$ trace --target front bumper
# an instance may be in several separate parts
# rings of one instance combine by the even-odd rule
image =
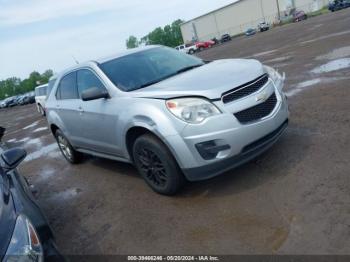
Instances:
[[[189,181],[198,181],[208,179],[216,176],[222,173],[239,166],[255,158],[273,145],[283,133],[283,131],[287,128],[288,124],[288,119],[284,123],[275,130],[269,134],[250,144],[243,148],[242,152],[240,154],[227,158],[224,160],[214,163],[199,167],[183,169],[184,174]]]
[[[254,158],[266,150],[275,143],[282,134],[288,124],[289,111],[286,98],[284,94],[270,82],[263,89],[253,94],[231,103],[225,104],[221,101],[215,103],[223,114],[208,119],[198,125],[187,125],[179,136],[166,137],[167,142],[186,178],[190,181],[204,180],[218,175],[228,170],[236,167]],[[271,96],[274,92],[277,98],[277,102],[272,112],[259,120],[244,124],[239,122],[235,115],[235,113],[246,109],[258,104],[257,99],[262,95]],[[205,159],[198,148],[198,144],[209,142],[215,141],[217,148],[223,148],[213,159]]]

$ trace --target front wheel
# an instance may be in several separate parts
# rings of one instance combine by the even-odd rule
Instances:
[[[157,193],[165,195],[173,195],[178,192],[185,182],[185,179],[181,171],[174,158],[167,147],[158,139],[152,135],[147,134],[139,137],[135,142],[133,148],[133,157],[136,168],[149,186]]]
[[[194,54],[194,50],[192,49],[190,49],[189,51],[189,55],[190,53],[191,55]]]
[[[80,162],[82,158],[82,153],[79,152],[74,149],[71,145],[68,140],[64,135],[61,130],[58,129],[55,133],[55,137],[60,150],[65,159],[72,164],[76,164]]]

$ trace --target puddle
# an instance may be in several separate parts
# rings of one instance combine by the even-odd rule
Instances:
[[[48,179],[54,175],[55,175],[55,170],[53,169],[51,169],[47,167],[46,168],[42,170],[39,174],[41,178],[46,179]]]
[[[42,144],[42,143],[41,139],[37,138],[33,138],[26,142],[26,145],[34,145],[41,146]]]
[[[315,79],[314,79],[302,82],[297,85],[296,88],[305,88],[310,86],[315,85],[321,82],[321,79],[319,78]]]
[[[251,56],[255,57],[258,57],[267,55],[277,52],[275,51],[279,51],[276,49],[275,50],[271,50],[269,51],[258,53]]]
[[[31,139],[28,137],[26,137],[20,140],[17,141],[23,143],[30,141],[29,140]]]
[[[282,56],[284,57],[280,57],[264,61],[265,63],[269,63],[284,62],[289,61],[293,58],[290,56]]]
[[[331,72],[343,69],[350,67],[350,58],[344,58],[340,59],[334,60],[318,67],[312,70],[311,73],[318,74]]]
[[[335,49],[327,54],[316,57],[316,60],[332,60],[346,57],[350,56],[350,46],[347,46],[343,47]]]
[[[298,84],[294,86],[294,88],[285,92],[286,96],[289,97],[295,96],[297,94],[311,87],[315,86],[320,83],[329,83],[341,80],[345,80],[350,78],[348,77],[325,77],[323,78],[318,78],[301,82]]]
[[[49,196],[49,200],[54,201],[62,201],[60,200],[66,201],[71,199],[77,196],[82,190],[78,188],[71,188],[73,189],[68,189],[61,192],[58,192],[54,194],[50,197]]]
[[[58,147],[56,143],[55,143],[42,147],[38,150],[32,153],[28,154],[26,158],[25,157],[24,162],[28,162],[39,158],[45,155],[47,155],[51,153],[56,150],[58,150]]]
[[[302,45],[311,43],[322,40],[335,37],[337,36],[346,35],[344,34],[349,34],[350,32],[350,30],[348,30],[340,32],[327,35],[316,38],[310,40],[304,41],[300,43]]]
[[[297,127],[289,127],[288,130],[289,133],[294,134],[301,136],[307,136],[322,135],[322,133],[317,131],[312,130],[307,128]]]
[[[23,130],[25,130],[36,126],[39,122],[40,121],[37,121],[23,128]]]
[[[41,127],[36,129],[32,132],[34,133],[46,130],[49,128],[46,127]]]

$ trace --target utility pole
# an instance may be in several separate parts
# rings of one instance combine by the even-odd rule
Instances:
[[[260,3],[261,11],[264,22],[267,22],[265,20],[265,16],[263,6],[262,0],[260,0]]]
[[[280,22],[281,21],[280,12],[279,0],[276,0],[277,9],[278,15],[278,21]]]

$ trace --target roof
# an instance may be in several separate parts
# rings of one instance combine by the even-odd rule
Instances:
[[[217,9],[211,11],[207,13],[201,15],[197,17],[191,19],[182,23],[181,25],[180,23],[180,26],[188,23],[193,22],[193,21],[208,15],[216,12],[220,10],[224,9],[228,7],[236,4],[244,0],[235,0],[235,1],[231,3]]]
[[[146,50],[151,49],[159,46],[156,45],[150,45],[146,46],[130,49],[120,52],[117,53],[113,55],[106,57],[95,60],[94,61],[98,63],[103,63],[117,58],[132,54],[137,53],[141,51],[142,51]]]
[[[113,55],[106,57],[94,60],[92,60],[77,64],[73,66],[67,68],[51,77],[50,80],[56,79],[57,78],[62,75],[64,75],[69,72],[84,67],[88,67],[94,64],[100,64],[117,58],[136,53],[153,48],[158,47],[157,45],[150,45],[148,46],[140,47],[126,50],[121,52],[116,53]]]

